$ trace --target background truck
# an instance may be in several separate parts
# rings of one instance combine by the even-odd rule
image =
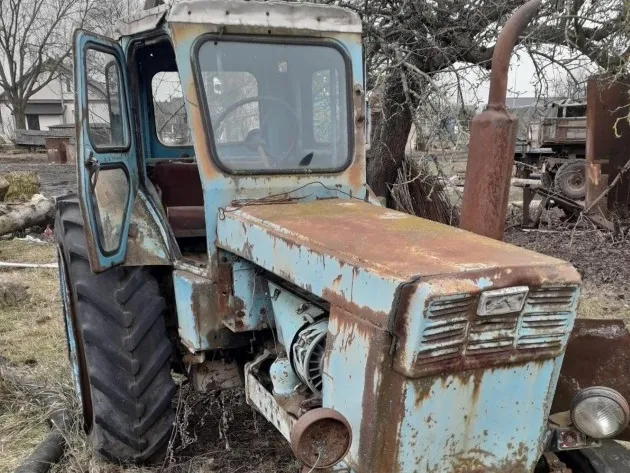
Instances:
[[[543,118],[536,118],[535,113],[531,116],[531,121],[521,129],[527,130],[527,137],[521,135],[517,142],[515,157],[518,166],[530,169],[535,168],[540,171],[542,183],[546,188],[551,189],[570,199],[581,200],[585,198],[586,190],[585,158],[586,154],[586,102],[568,99],[560,101],[553,102],[545,106]],[[524,172],[520,171],[520,176],[527,177]]]
[[[580,276],[568,263],[380,206],[365,182],[365,106],[360,19],[356,14],[334,6],[230,0],[190,1],[150,9],[122,23],[118,41],[79,31],[74,36],[79,194],[59,200],[56,227],[68,349],[85,425],[95,448],[114,462],[152,462],[165,455],[174,421],[172,369],[182,372],[196,388],[205,392],[243,386],[248,403],[281,432],[306,470],[367,473],[558,472],[561,465],[579,473],[627,471],[627,459],[609,439],[624,433],[630,419],[628,403],[617,391],[603,387],[580,389],[568,407],[549,413],[579,299]],[[156,123],[156,104],[169,96],[185,106],[177,119],[188,124],[189,139],[164,140]],[[92,100],[86,83],[100,84],[108,106]],[[520,21],[534,14],[535,1],[514,17]],[[157,92],[164,82],[170,83],[168,95]]]

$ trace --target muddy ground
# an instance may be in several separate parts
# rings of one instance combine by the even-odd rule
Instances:
[[[106,464],[93,454],[79,426],[78,411],[71,386],[56,271],[51,269],[26,269],[22,270],[0,270],[0,282],[9,281],[26,283],[28,296],[26,301],[13,308],[0,308],[0,369],[6,369],[10,376],[0,377],[0,473],[12,471],[46,434],[49,409],[31,401],[19,384],[27,380],[58,393],[63,404],[70,407],[75,416],[68,449],[62,462],[54,467],[53,472],[145,473],[158,471],[236,473],[295,473],[297,468],[286,442],[262,417],[254,413],[245,403],[241,392],[233,391],[212,395],[194,394],[188,385],[182,386],[174,404],[178,412],[177,428],[169,456],[164,464],[154,468],[127,468]],[[627,285],[630,275],[630,240],[585,227],[573,228],[552,215],[540,231],[524,231],[515,226],[506,231],[506,240],[513,244],[568,260],[577,267],[584,279],[584,290],[579,312],[580,317],[610,317],[630,321],[630,290]],[[33,170],[39,172],[44,195],[57,197],[72,191],[76,182],[74,165],[48,165],[44,154],[0,156],[0,174],[13,171]],[[0,261],[46,263],[55,261],[55,249],[52,241],[39,244],[19,239],[0,240]],[[512,215],[512,221],[518,221],[518,215]]]
[[[49,197],[59,197],[75,191],[76,187],[76,164],[65,165],[55,164],[49,164],[46,153],[19,153],[3,154],[0,150],[0,174],[12,172],[19,172],[32,171],[38,173],[41,181],[41,190],[43,194]]]

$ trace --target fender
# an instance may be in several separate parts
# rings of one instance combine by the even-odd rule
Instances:
[[[630,375],[628,371],[630,364],[630,333],[622,320],[591,319],[577,319],[568,343],[552,407],[552,412],[562,412],[570,409],[573,396],[581,389],[591,386],[608,386],[616,390],[627,398],[630,394]],[[616,438],[620,440],[630,441],[630,427]],[[629,467],[622,471],[630,471]]]

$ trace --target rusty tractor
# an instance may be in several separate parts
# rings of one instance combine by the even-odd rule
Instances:
[[[366,185],[365,135],[366,123],[360,20],[356,14],[336,6],[232,0],[193,0],[155,7],[122,22],[116,40],[78,30],[74,42],[79,193],[59,200],[56,230],[69,355],[85,427],[96,450],[117,462],[147,463],[164,456],[174,423],[172,370],[183,372],[195,388],[203,392],[244,387],[247,402],[285,437],[305,471],[370,473],[557,472],[591,473],[628,471],[628,458],[611,439],[627,429],[630,413],[625,397],[607,387],[589,387],[569,396],[571,404],[550,412],[564,354],[576,316],[581,278],[570,264],[497,241],[505,218],[503,190],[508,185],[511,162],[505,162],[490,178],[470,168],[472,206],[465,204],[463,222],[479,235],[384,208]],[[513,120],[505,110],[504,75],[514,42],[538,7],[535,1],[523,7],[508,24],[497,45],[491,107],[474,123],[473,141],[500,160],[513,144]]]

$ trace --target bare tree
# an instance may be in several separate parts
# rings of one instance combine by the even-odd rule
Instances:
[[[408,135],[421,110],[446,93],[440,78],[446,74],[456,79],[456,90],[471,70],[487,71],[492,67],[491,60],[498,33],[509,16],[525,0],[375,0],[370,2],[354,0],[323,0],[353,9],[361,15],[364,23],[366,57],[369,74],[368,89],[378,89],[381,100],[379,116],[372,123],[372,145],[368,155],[368,182],[378,195],[387,196],[389,204],[393,204],[390,191],[403,162]],[[628,57],[628,17],[630,13],[628,2],[616,0],[545,0],[538,16],[521,40],[521,53],[531,56],[537,66],[537,74],[543,81],[551,63],[570,72],[576,59],[589,61],[604,69],[623,70],[627,67],[623,59]],[[432,111],[424,109],[424,115]]]
[[[16,130],[25,128],[25,113],[28,100],[56,79],[62,71],[67,74],[71,69],[72,39],[74,30],[78,28],[86,28],[109,36],[113,34],[115,22],[121,17],[130,14],[139,9],[140,0],[127,0],[122,2],[114,0],[0,0],[0,88],[4,93],[14,118]]]
[[[94,5],[93,10],[93,16],[99,20],[94,22],[92,26],[93,31],[98,32],[108,37],[114,37],[116,33],[116,29],[119,21],[136,13],[142,9],[144,0],[104,0]]]
[[[90,17],[93,7],[92,0],[0,0],[0,86],[3,90],[14,118],[16,130],[25,128],[25,113],[28,99],[56,79],[61,65],[69,60],[72,48],[71,40],[73,28],[83,26]]]

